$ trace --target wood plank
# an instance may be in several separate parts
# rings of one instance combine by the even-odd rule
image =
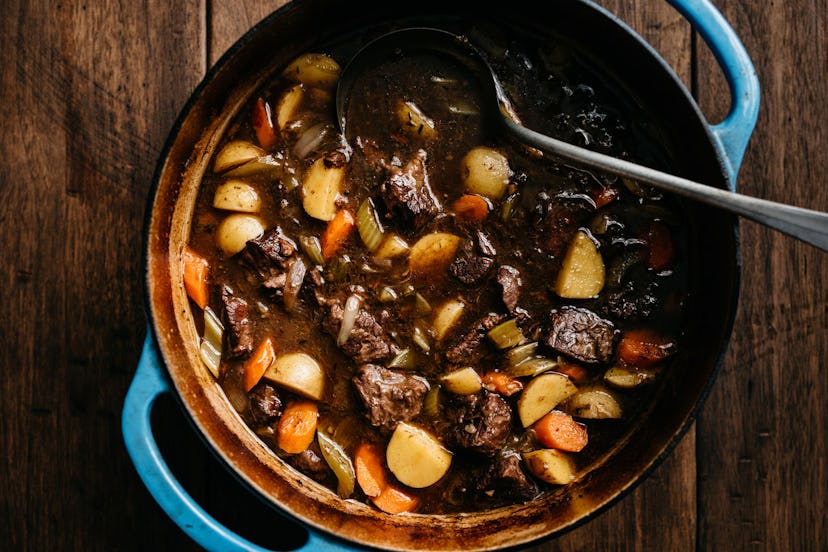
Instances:
[[[6,550],[120,549],[125,539],[142,549],[157,549],[165,543],[183,540],[170,522],[148,533],[141,522],[145,512],[157,509],[126,458],[119,429],[120,407],[137,360],[145,323],[142,314],[141,232],[144,206],[156,159],[180,106],[199,76],[197,26],[198,3],[66,3],[6,1],[0,25],[5,68],[0,77],[2,121],[0,169],[0,219],[7,236],[0,276],[3,283],[0,364],[4,369],[0,384],[0,446],[1,450],[0,509]]]
[[[698,444],[703,461],[700,465],[700,546],[707,550],[760,548],[791,550],[824,550],[828,541],[828,519],[824,511],[828,481],[828,454],[825,437],[828,426],[828,382],[824,369],[828,343],[828,256],[809,246],[748,221],[742,221],[743,271],[741,303],[731,346],[723,369],[698,424]],[[828,60],[825,47],[828,24],[828,2],[764,2],[760,10],[734,0],[717,3],[739,33],[756,66],[763,94],[758,123],[744,160],[738,188],[746,194],[828,211],[828,189],[826,185],[828,138],[825,128],[825,93],[828,88]],[[709,53],[700,52],[700,97],[707,113],[725,113],[715,102],[725,85]]]
[[[209,61],[212,66],[228,48],[255,25],[272,12],[289,3],[289,0],[269,0],[258,2],[244,0],[240,2],[211,2],[208,25],[209,33],[208,41]]]

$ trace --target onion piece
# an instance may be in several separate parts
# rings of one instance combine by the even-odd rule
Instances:
[[[291,265],[288,271],[283,293],[283,299],[285,307],[288,312],[292,311],[296,303],[297,298],[306,274],[307,269],[305,264],[301,257],[297,257]]]
[[[293,150],[294,154],[300,159],[304,159],[320,145],[327,135],[330,129],[330,125],[324,122],[320,122],[309,127],[303,131],[294,145]]]
[[[361,299],[357,294],[352,294],[347,299],[344,308],[343,318],[337,338],[337,345],[342,346],[347,340],[354,326],[361,304]]]

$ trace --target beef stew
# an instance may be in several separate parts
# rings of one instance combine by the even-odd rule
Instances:
[[[184,284],[195,306],[205,311],[201,355],[245,423],[283,460],[344,498],[359,499],[389,514],[470,512],[529,500],[575,480],[623,434],[647,406],[680,343],[687,272],[681,203],[639,184],[570,166],[503,137],[486,117],[473,74],[431,55],[408,56],[377,65],[354,91],[347,138],[338,133],[333,111],[333,92],[339,69],[355,45],[343,42],[299,57],[271,82],[229,128],[202,183],[185,257]],[[519,117],[538,130],[609,153],[654,165],[667,165],[670,155],[646,129],[646,115],[619,101],[587,64],[563,44],[534,43],[529,37],[497,36],[473,27],[466,30],[471,40],[479,40],[509,88]]]

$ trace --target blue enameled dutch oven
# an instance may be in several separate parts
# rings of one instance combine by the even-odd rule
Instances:
[[[302,550],[322,551],[372,549],[432,551],[491,550],[519,547],[554,537],[592,518],[625,495],[669,453],[692,422],[716,374],[729,339],[737,305],[740,267],[737,218],[701,205],[689,205],[691,293],[682,350],[661,385],[655,403],[618,445],[568,488],[565,498],[540,498],[526,504],[467,515],[389,515],[354,501],[343,500],[285,464],[246,427],[198,356],[196,327],[182,283],[181,250],[187,241],[200,179],[225,128],[258,88],[292,58],[340,35],[342,30],[375,29],[389,22],[413,20],[438,26],[440,21],[481,13],[477,1],[420,0],[409,3],[390,2],[360,8],[358,3],[327,0],[298,0],[277,11],[249,31],[209,72],[180,115],[157,167],[154,191],[148,205],[145,233],[146,293],[149,329],[138,368],[124,403],[123,430],[128,451],[149,492],[177,525],[204,548],[219,551],[262,549],[222,526],[188,495],[168,468],[156,444],[149,418],[157,397],[172,393],[212,452],[250,491],[307,528],[310,535]],[[758,113],[759,87],[751,61],[732,29],[708,0],[670,0],[700,34],[717,58],[731,89],[731,110],[723,122],[710,126],[680,80],[658,54],[618,18],[586,0],[559,0],[539,3],[532,0],[513,0],[501,18],[534,31],[566,38],[607,71],[607,75],[650,113],[673,152],[678,152],[672,172],[725,190],[734,190],[738,169]]]

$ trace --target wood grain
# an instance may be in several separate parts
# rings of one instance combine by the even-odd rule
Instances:
[[[722,373],[698,422],[700,510],[705,513],[699,528],[700,544],[707,550],[728,542],[733,549],[825,550],[828,545],[828,517],[825,512],[828,468],[825,433],[828,428],[828,380],[825,376],[828,338],[828,254],[747,221],[741,223],[744,263],[741,301],[732,342]],[[758,10],[738,1],[719,2],[724,15],[736,26],[755,63],[763,94],[758,123],[744,160],[738,186],[742,193],[821,210],[828,211],[828,190],[824,181],[828,169],[825,98],[828,87],[828,60],[826,52],[827,2],[772,2]],[[700,102],[709,113],[722,95],[723,79],[717,77],[712,57],[702,50],[699,81],[714,84],[699,87]]]
[[[0,29],[0,51],[6,66],[0,77],[0,227],[4,229],[0,306],[0,536],[1,550],[199,550],[153,502],[124,451],[119,414],[139,355],[145,329],[141,256],[144,209],[156,162],[180,109],[205,73],[237,38],[285,1],[80,2],[4,1]],[[662,465],[630,495],[589,523],[529,551],[624,550],[828,550],[828,492],[828,380],[823,369],[828,358],[828,255],[750,222],[742,222],[743,290],[732,341],[719,377],[696,424]],[[743,193],[828,211],[828,137],[826,131],[828,80],[828,0],[748,2],[717,0],[718,6],[742,38],[756,66],[764,94],[759,118],[738,182]],[[289,550],[303,541],[303,532],[264,506],[221,467],[195,435],[173,400],[165,397],[153,413],[159,443],[177,476],[198,501],[230,528],[266,546]],[[655,46],[697,96],[706,116],[715,123],[727,112],[729,90],[714,59],[678,14],[660,0],[599,0]]]

